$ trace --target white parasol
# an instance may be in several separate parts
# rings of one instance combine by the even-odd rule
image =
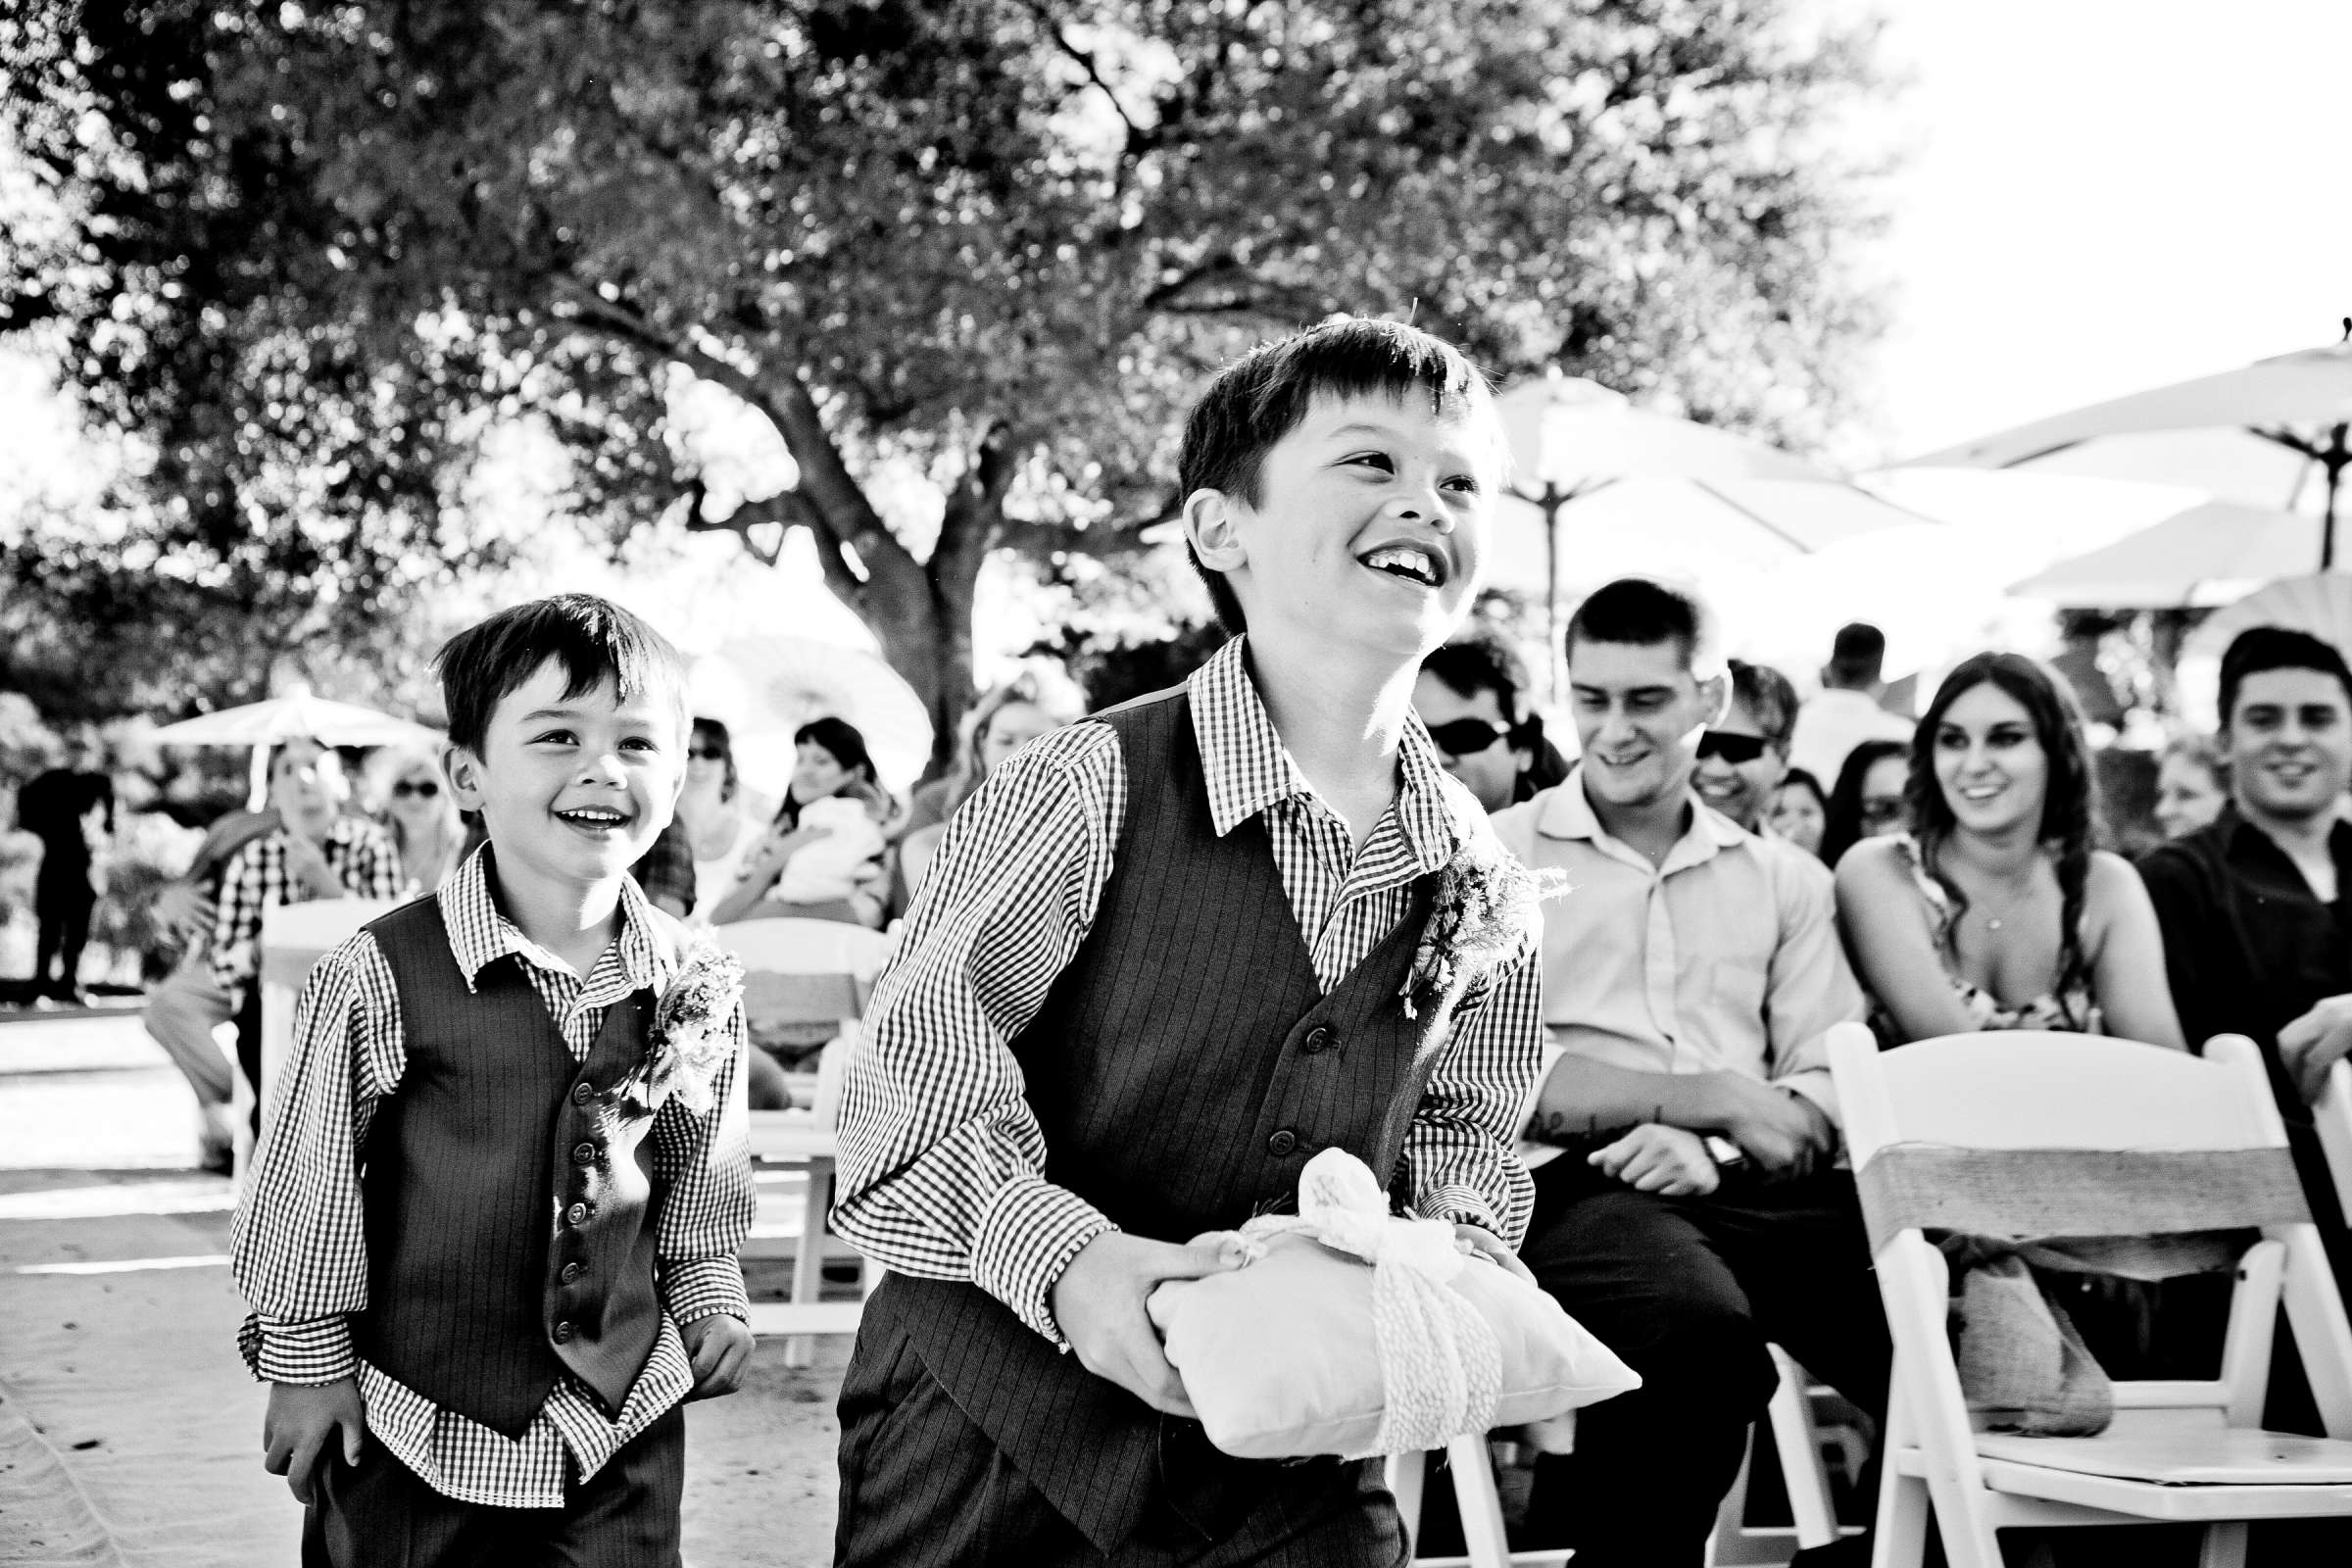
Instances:
[[[793,733],[814,718],[835,715],[861,732],[884,786],[902,794],[917,780],[931,757],[932,725],[921,696],[894,669],[876,655],[806,638],[778,636],[737,639],[693,663],[689,681],[693,711],[728,723],[739,768],[762,791],[780,795],[793,769]]]

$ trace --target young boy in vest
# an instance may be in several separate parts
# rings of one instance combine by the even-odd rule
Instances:
[[[647,902],[627,872],[669,819],[683,781],[687,724],[680,657],[651,626],[603,600],[570,594],[507,610],[452,639],[437,661],[451,725],[443,765],[461,807],[482,813],[488,841],[440,892],[376,920],[318,963],[297,1006],[296,1039],[232,1242],[236,1277],[255,1313],[242,1337],[249,1366],[270,1383],[265,1460],[306,1505],[305,1567],[512,1561],[672,1568],[678,1563],[684,1399],[732,1392],[752,1348],[737,1251],[754,1215],[742,1084],[743,1023],[736,973]]]
[[[1323,1147],[1348,1148],[1410,1203],[1500,1260],[1525,1228],[1531,1189],[1512,1143],[1541,1054],[1532,927],[1494,966],[1407,1004],[1441,869],[1494,863],[1483,811],[1447,773],[1409,709],[1419,663],[1462,619],[1480,575],[1503,448],[1488,387],[1451,347],[1403,324],[1346,319],[1262,347],[1223,371],[1189,419],[1180,462],[1187,538],[1233,639],[1186,684],[1036,741],[997,767],[946,832],[846,1076],[836,1225],[893,1271],[870,1298],[841,1396],[840,1563],[1401,1565],[1407,1546],[1375,1463],[1239,1461],[1210,1448],[1145,1311],[1152,1288],[1222,1266],[1188,1240],[1294,1200],[1301,1165]]]

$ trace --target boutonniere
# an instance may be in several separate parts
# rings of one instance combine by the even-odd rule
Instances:
[[[733,1038],[728,1023],[743,995],[744,969],[739,959],[706,935],[697,935],[681,955],[677,974],[658,999],[644,1058],[615,1089],[616,1098],[647,1114],[657,1110],[673,1092],[697,1116],[710,1110],[714,1078],[733,1051]]]
[[[1419,1006],[1449,996],[1460,998],[1490,983],[1494,972],[1541,936],[1541,901],[1566,890],[1565,876],[1557,870],[1534,871],[1521,864],[1489,834],[1466,838],[1449,861],[1438,871],[1432,906],[1400,996],[1406,1017],[1417,1019]]]

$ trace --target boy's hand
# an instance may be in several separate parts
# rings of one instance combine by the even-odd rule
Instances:
[[[295,1499],[307,1506],[312,1502],[318,1464],[334,1455],[331,1446],[340,1432],[341,1453],[346,1465],[358,1465],[365,1437],[365,1406],[353,1376],[322,1385],[272,1384],[265,1419],[265,1469],[286,1477]]]
[[[1457,1240],[1466,1243],[1479,1254],[1501,1266],[1532,1286],[1540,1284],[1519,1257],[1506,1247],[1499,1238],[1483,1227],[1464,1223],[1457,1223],[1453,1227]]]
[[[741,1385],[753,1351],[754,1338],[745,1322],[723,1312],[701,1317],[680,1326],[680,1337],[691,1358],[695,1381],[687,1398],[694,1399],[721,1396],[735,1392]]]
[[[1085,1369],[1121,1387],[1156,1410],[1197,1419],[1176,1369],[1168,1363],[1146,1302],[1162,1281],[1200,1278],[1239,1266],[1214,1245],[1182,1246],[1107,1230],[1085,1244],[1050,1291],[1049,1304],[1057,1325]]]
[[[1667,1197],[1696,1197],[1713,1193],[1719,1185],[1720,1173],[1698,1133],[1660,1123],[1645,1123],[1631,1130],[1626,1136],[1588,1156],[1588,1163],[1641,1191]]]

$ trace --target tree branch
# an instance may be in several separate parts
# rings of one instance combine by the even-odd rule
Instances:
[[[1039,0],[1026,0],[1025,6],[1059,51],[1082,68],[1090,83],[1099,90],[1109,104],[1125,129],[1125,153],[1132,156],[1151,147],[1152,135],[1144,130],[1128,113],[1118,95],[1102,74],[1094,52],[1079,49],[1065,35],[1046,5]]]

